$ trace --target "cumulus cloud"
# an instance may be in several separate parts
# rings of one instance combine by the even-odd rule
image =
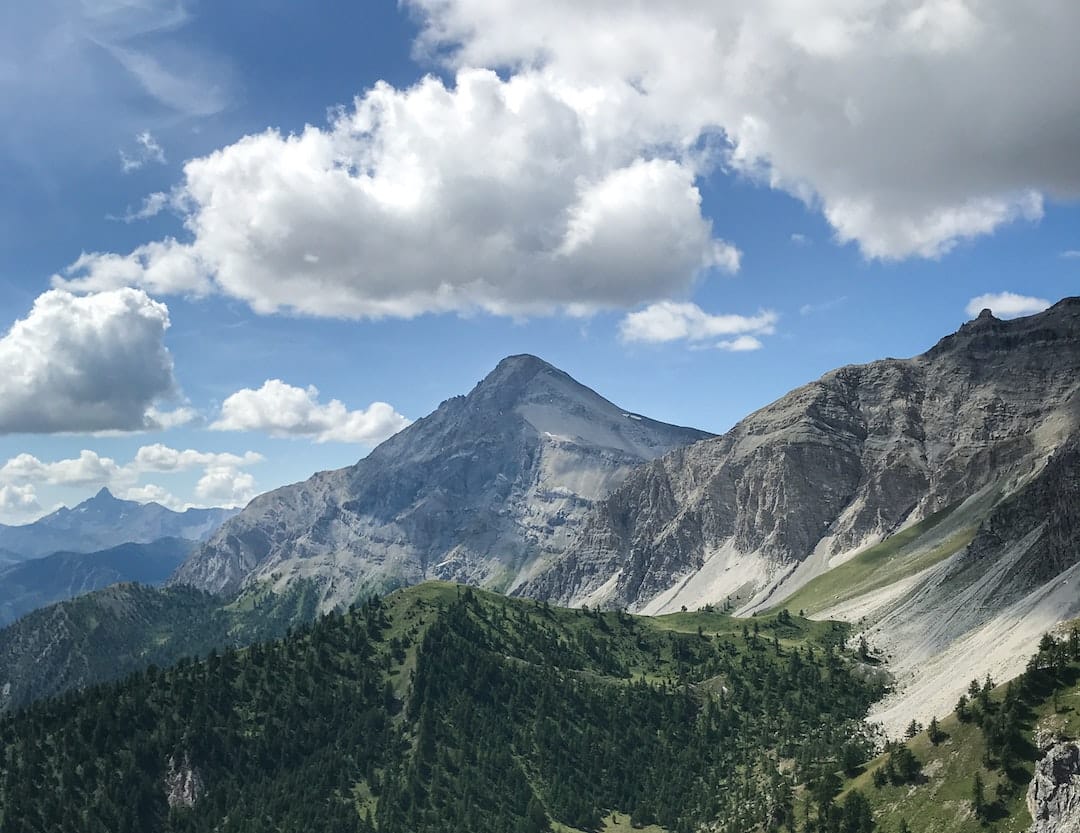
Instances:
[[[243,389],[231,395],[223,402],[220,418],[209,426],[214,430],[229,431],[261,431],[277,437],[308,437],[320,442],[330,441],[376,445],[410,424],[410,420],[398,413],[388,403],[374,402],[366,409],[349,411],[341,401],[334,399],[324,405],[318,401],[319,391],[313,386],[304,389],[273,379],[265,382],[259,390]]]
[[[195,496],[205,503],[220,506],[234,506],[243,505],[250,501],[256,494],[254,479],[250,473],[237,471],[229,466],[214,466],[207,469],[206,473],[200,478],[195,488]]]
[[[10,458],[0,468],[0,489],[8,489],[6,500],[13,503],[20,495],[36,498],[35,486],[109,488],[121,497],[142,502],[155,501],[170,508],[181,510],[194,505],[218,505],[233,506],[248,502],[255,492],[255,479],[246,469],[264,461],[263,455],[250,451],[240,454],[225,452],[205,452],[192,449],[179,450],[160,444],[140,447],[131,460],[123,464],[90,450],[82,450],[78,457],[46,462],[27,452]],[[202,469],[202,475],[194,487],[196,502],[185,502],[157,484],[139,482],[147,475],[171,474]]]
[[[263,461],[263,456],[255,452],[249,451],[243,454],[203,452],[192,449],[178,450],[159,443],[141,447],[134,456],[133,467],[140,472],[165,472],[182,471],[200,467],[227,467],[236,468],[253,465]]]
[[[147,414],[155,401],[176,394],[172,359],[162,340],[169,325],[168,309],[139,290],[123,289],[81,297],[55,289],[38,297],[27,317],[16,322],[0,340],[0,433],[32,433],[125,431],[156,427]]]
[[[1006,222],[1040,217],[1044,195],[1069,198],[1080,196],[1080,99],[1075,90],[1075,33],[1080,25],[1080,6],[1070,0],[1047,0],[1036,8],[1003,0],[902,0],[892,3],[768,0],[689,0],[675,5],[617,0],[530,2],[523,0],[408,0],[422,18],[421,52],[453,66],[500,66],[543,74],[594,91],[613,128],[647,137],[661,131],[670,142],[718,134],[726,166],[792,194],[823,211],[840,241],[854,241],[870,258],[938,257],[962,240],[990,232]]]
[[[212,289],[246,301],[258,312],[296,311],[314,315],[357,318],[410,317],[429,312],[482,310],[511,315],[632,306],[688,290],[698,276],[715,269],[734,273],[739,267],[739,250],[714,236],[710,221],[702,216],[694,161],[686,155],[657,153],[650,141],[666,142],[663,132],[617,129],[607,121],[612,105],[605,90],[587,91],[534,73],[503,80],[493,71],[466,68],[457,73],[453,87],[432,76],[403,91],[380,83],[335,116],[330,125],[287,136],[272,130],[245,138],[206,157],[187,162],[172,205],[183,207],[190,243],[169,239],[139,247],[129,254],[86,253],[54,279],[55,285],[83,292],[137,284],[158,293],[204,294]]]
[[[774,333],[778,315],[771,310],[763,310],[752,316],[707,313],[694,303],[663,301],[626,315],[620,324],[620,338],[625,342],[662,343],[680,340],[695,343],[727,336],[716,343],[717,348],[738,352],[760,349],[763,345],[757,337]]]
[[[967,305],[966,312],[970,317],[975,317],[984,309],[990,309],[997,318],[1013,318],[1038,313],[1051,306],[1051,301],[1041,298],[1022,295],[1010,292],[1000,292],[981,295],[971,299]]]
[[[163,148],[149,131],[144,131],[137,134],[135,138],[135,149],[131,151],[120,150],[121,168],[124,173],[130,173],[140,169],[149,163],[166,164],[166,159]]]
[[[731,352],[747,352],[759,350],[763,347],[763,343],[757,338],[749,335],[744,335],[731,339],[727,339],[719,341],[716,346],[720,349]]]
[[[51,462],[44,462],[31,454],[23,453],[6,461],[0,469],[0,482],[19,483],[33,483],[68,486],[106,485],[128,479],[131,475],[111,458],[99,456],[95,451],[83,450],[78,457]]]
[[[30,485],[19,485],[1,484],[0,489],[0,517],[8,521],[20,521],[28,519],[41,513],[42,509],[39,503],[34,487]]]

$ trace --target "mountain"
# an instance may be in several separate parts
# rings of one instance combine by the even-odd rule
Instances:
[[[317,474],[305,482],[263,494],[223,526],[178,571],[173,581],[218,593],[232,593],[249,584],[270,583],[279,588],[303,577],[321,583],[325,607],[351,602],[360,595],[438,577],[510,591],[566,548],[586,511],[644,461],[710,436],[705,432],[663,424],[619,408],[554,367],[531,355],[507,357],[467,395],[455,397],[385,442],[352,467]]]
[[[126,544],[96,553],[58,553],[0,568],[0,626],[4,626],[35,609],[122,582],[135,582],[152,585],[163,583],[195,548],[196,542],[174,538],[166,538],[146,544]]]
[[[317,597],[308,583],[301,582],[284,593],[253,593],[231,602],[189,587],[154,588],[136,584],[118,584],[33,611],[0,631],[0,713],[20,709],[38,700],[119,679],[152,666],[168,667],[183,659],[281,637],[294,625],[310,623],[316,614]]]
[[[64,507],[32,523],[19,526],[0,525],[0,551],[7,551],[11,560],[35,558],[57,552],[93,552],[111,548],[124,543],[147,543],[169,537],[203,541],[226,519],[237,512],[232,509],[189,509],[183,512],[176,512],[156,503],[140,503],[115,498],[107,488],[102,488],[96,495],[73,508]]]
[[[515,591],[570,606],[588,603],[655,613],[715,602],[748,612],[779,606],[812,608],[815,615],[864,622],[867,636],[892,658],[899,691],[878,716],[894,732],[913,717],[955,701],[956,687],[979,672],[1013,677],[1025,652],[1051,624],[1080,613],[1080,594],[1074,592],[1080,546],[1080,396],[1080,299],[1069,297],[1039,315],[1002,322],[986,310],[922,355],[840,368],[749,416],[721,437],[678,449],[638,469],[582,519],[580,535],[556,562]]]
[[[0,727],[0,783],[0,829],[14,833],[78,831],[217,833],[331,831],[355,833],[522,833],[643,830],[647,833],[763,829],[796,822],[791,788],[835,767],[843,755],[863,761],[869,745],[858,721],[881,688],[853,657],[837,650],[848,629],[777,614],[748,623],[712,612],[654,618],[555,608],[452,585],[428,583],[325,617],[281,640],[223,653],[33,705]]]

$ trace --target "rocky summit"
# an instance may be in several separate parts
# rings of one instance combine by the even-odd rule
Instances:
[[[233,593],[246,585],[267,582],[280,589],[301,578],[315,579],[326,607],[353,601],[358,595],[433,578],[459,581],[512,591],[567,548],[587,511],[642,463],[712,435],[658,422],[618,407],[549,364],[533,356],[521,355],[505,359],[467,395],[453,398],[385,442],[352,467],[317,474],[305,482],[258,496],[244,511],[228,522],[178,570],[173,580],[215,592]]]

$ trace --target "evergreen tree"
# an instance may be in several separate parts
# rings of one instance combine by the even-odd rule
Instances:
[[[976,772],[973,779],[971,805],[975,816],[980,819],[985,819],[986,807],[984,791],[984,784],[980,773]]]

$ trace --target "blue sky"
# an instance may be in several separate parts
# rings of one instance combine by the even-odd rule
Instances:
[[[1046,1],[1031,15],[1005,4],[907,0],[886,13],[818,0],[783,13],[783,3],[694,4],[660,17],[650,4],[414,0],[406,4],[54,0],[3,12],[0,71],[0,332],[0,522],[23,522],[107,485],[119,494],[177,505],[242,502],[257,492],[355,461],[383,436],[471,386],[508,353],[534,352],[628,409],[719,433],[750,411],[838,365],[919,353],[967,319],[973,297],[1014,293],[994,306],[1005,317],[1078,292],[1080,108],[1068,35],[1079,22],[1071,3]]]

